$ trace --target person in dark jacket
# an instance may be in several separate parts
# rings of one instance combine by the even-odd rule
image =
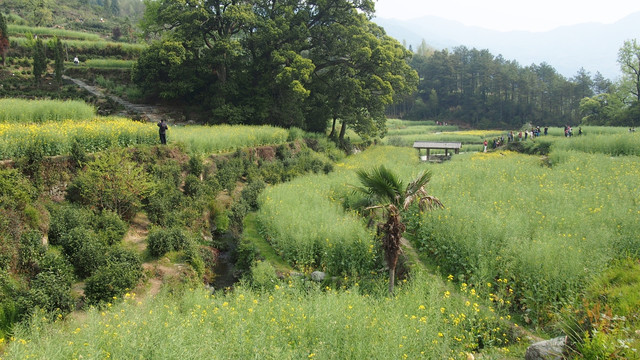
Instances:
[[[168,126],[165,120],[163,118],[157,125],[159,128],[159,135],[161,144],[167,145],[166,136],[166,131],[168,128]]]

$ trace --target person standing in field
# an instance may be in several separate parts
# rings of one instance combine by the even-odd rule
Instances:
[[[484,148],[483,147],[483,152],[487,152],[487,147],[488,143],[486,139],[485,139],[483,144]]]
[[[166,124],[165,119],[162,119],[157,125],[159,128],[159,135],[161,144],[165,145],[167,144],[166,137],[166,130],[168,129],[168,125]]]

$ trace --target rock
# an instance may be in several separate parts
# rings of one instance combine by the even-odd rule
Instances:
[[[564,354],[567,347],[567,336],[563,336],[547,340],[538,342],[530,345],[526,351],[525,356],[525,360],[560,360],[565,358],[563,354]]]
[[[313,281],[320,282],[324,280],[326,276],[327,275],[323,272],[319,271],[315,271],[311,273],[311,278]]]

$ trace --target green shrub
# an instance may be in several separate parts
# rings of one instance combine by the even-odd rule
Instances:
[[[235,263],[236,268],[241,271],[249,271],[256,259],[258,252],[256,245],[250,240],[243,237],[240,240],[233,254],[233,259]]]
[[[183,249],[187,263],[190,264],[199,277],[202,277],[205,273],[205,264],[201,254],[200,248],[195,241],[189,239],[183,244]]]
[[[190,174],[186,177],[184,187],[184,194],[191,197],[195,197],[200,193],[202,186],[200,179],[196,176],[192,174]]]
[[[188,171],[189,173],[198,177],[202,174],[204,169],[204,165],[201,157],[197,155],[193,155],[189,158],[188,167]]]
[[[88,210],[72,205],[63,205],[50,209],[51,216],[48,234],[49,245],[61,245],[60,241],[63,236],[73,229],[83,227],[87,227],[92,216],[92,213]]]
[[[236,181],[241,177],[245,170],[243,158],[235,157],[228,160],[223,160],[217,163],[217,171],[215,175],[222,189],[226,189],[230,193],[234,190],[236,185]]]
[[[31,287],[22,300],[23,307],[29,311],[37,307],[45,310],[48,312],[60,311],[66,313],[72,310],[74,303],[70,293],[71,288],[70,283],[66,282],[66,279],[55,273],[43,271],[36,275],[34,279],[30,282]]]
[[[22,234],[20,238],[20,243],[18,252],[19,264],[22,269],[28,271],[34,271],[45,253],[45,249],[42,243],[42,234],[38,231],[32,230]]]
[[[219,203],[215,201],[211,201],[208,206],[209,214],[209,218],[210,230],[213,236],[223,234],[228,231],[230,222],[228,212]]]
[[[24,151],[24,155],[18,160],[17,165],[23,174],[28,177],[36,188],[40,188],[43,184],[43,180],[42,173],[43,169],[42,162],[45,155],[43,142],[38,139],[33,142],[29,143]]]
[[[259,205],[258,201],[258,197],[263,190],[265,189],[266,185],[264,181],[260,180],[257,180],[250,183],[242,190],[241,195],[241,201],[245,202],[249,208],[250,211],[254,211],[258,209]]]
[[[154,228],[149,232],[147,239],[148,243],[148,250],[153,257],[158,257],[162,256],[168,252],[183,249],[189,245],[187,235],[179,228],[175,227],[170,229]]]
[[[36,198],[38,193],[37,191],[26,178],[15,169],[0,169],[0,208],[22,210]]]
[[[237,233],[241,233],[243,230],[243,222],[244,218],[250,210],[250,207],[246,201],[241,201],[236,202],[232,204],[231,209],[231,214],[229,218],[230,220],[230,228]]]
[[[264,261],[257,261],[250,267],[251,282],[252,286],[257,289],[264,290],[268,289],[272,289],[278,281],[278,279],[275,268],[268,262]]]
[[[110,210],[104,210],[95,216],[92,225],[98,236],[105,244],[112,245],[120,242],[128,230],[128,224],[119,217],[118,214]]]
[[[107,247],[97,236],[93,230],[83,227],[79,227],[70,230],[67,234],[63,235],[60,241],[64,253],[75,268],[75,272],[81,278],[89,277],[95,269],[104,264]]]
[[[182,181],[182,170],[180,165],[177,161],[173,160],[169,160],[162,164],[155,164],[152,166],[151,173],[155,179],[163,182],[167,182],[173,184],[175,188],[179,187]]]
[[[121,151],[110,151],[101,154],[93,161],[88,163],[86,169],[73,180],[68,189],[69,199],[84,205],[94,207],[98,210],[110,210],[115,212],[124,219],[131,219],[142,205],[142,199],[146,197],[150,191],[152,185],[141,167],[129,160],[125,152]]]
[[[260,172],[261,176],[266,183],[274,185],[283,181],[285,177],[285,169],[283,163],[280,161],[272,161],[266,163],[260,168]]]
[[[148,245],[147,249],[152,256],[157,257],[161,256],[169,252],[174,250],[174,246],[173,239],[169,232],[165,229],[161,228],[154,228],[149,231],[147,238]]]
[[[95,271],[93,275],[86,280],[85,293],[89,304],[98,304],[102,302],[113,302],[114,297],[119,297],[127,291],[135,287],[142,275],[142,268],[140,258],[136,252],[116,246],[111,248],[106,258],[105,264]]]
[[[146,200],[144,208],[151,222],[158,225],[165,226],[169,224],[169,214],[180,206],[183,202],[183,193],[169,180],[165,181],[160,181],[155,184],[153,190]]]
[[[88,304],[95,305],[105,302],[112,302],[125,293],[136,286],[142,274],[142,266],[133,266],[125,261],[121,263],[110,263],[97,269],[91,277],[86,280],[85,290],[85,294]]]
[[[39,263],[40,271],[55,274],[59,281],[65,283],[70,284],[74,281],[73,267],[65,257],[61,254],[55,251],[49,250],[45,254]]]
[[[70,158],[72,163],[75,168],[79,168],[83,166],[83,164],[87,162],[88,157],[87,156],[85,148],[82,142],[78,137],[74,137],[71,143],[70,154]]]
[[[10,331],[13,324],[19,320],[19,315],[20,313],[18,305],[16,303],[16,296],[19,291],[19,286],[13,278],[9,274],[6,270],[0,269],[0,338],[4,337],[5,334]]]

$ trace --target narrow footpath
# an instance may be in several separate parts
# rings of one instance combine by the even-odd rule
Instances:
[[[71,82],[84,89],[96,97],[104,98],[108,98],[124,107],[127,113],[134,114],[146,118],[151,122],[159,122],[164,117],[165,119],[168,115],[157,106],[136,104],[132,103],[114,95],[106,94],[97,87],[89,85],[81,80],[69,77],[70,76],[63,75],[63,79]]]

